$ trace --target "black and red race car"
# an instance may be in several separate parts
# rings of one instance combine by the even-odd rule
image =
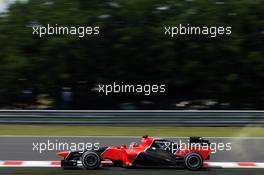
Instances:
[[[155,138],[151,138],[146,135],[141,138],[140,144],[133,143],[128,147],[124,145],[118,146],[102,147],[98,150],[92,150],[82,152],[78,151],[70,152],[66,151],[62,152],[58,152],[57,155],[65,158],[61,162],[61,166],[66,169],[71,168],[83,168],[91,170],[96,169],[103,166],[118,166],[128,168],[186,168],[190,170],[198,170],[202,168],[204,160],[208,160],[210,157],[210,150],[209,141],[203,139],[199,137],[191,137],[187,145],[181,145],[181,146],[174,142],[165,139]]]

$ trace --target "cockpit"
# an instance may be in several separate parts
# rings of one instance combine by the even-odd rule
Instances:
[[[179,148],[178,144],[168,140],[160,139],[161,140],[157,139],[152,143],[151,147],[158,150],[162,150],[172,152],[174,152],[179,149]]]
[[[129,146],[130,149],[135,147],[139,147],[139,144],[135,142],[131,142]]]

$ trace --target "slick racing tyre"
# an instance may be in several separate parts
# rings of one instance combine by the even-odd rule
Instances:
[[[196,153],[193,152],[189,153],[189,154],[185,156],[184,162],[187,169],[190,170],[198,170],[202,168],[203,166],[203,160],[201,156],[202,155],[200,155]]]
[[[89,151],[85,151],[87,152],[84,152],[81,158],[82,162],[84,168],[90,170],[96,169],[100,166],[101,162],[100,156],[95,152]]]

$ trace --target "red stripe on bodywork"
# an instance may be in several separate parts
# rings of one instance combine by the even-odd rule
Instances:
[[[240,166],[244,166],[245,167],[252,166],[256,166],[256,164],[255,163],[245,162],[238,162],[240,163],[236,163]]]
[[[57,161],[53,161],[55,162],[51,162],[51,165],[61,165],[61,162]]]
[[[7,161],[2,163],[4,164],[2,165],[21,165],[24,163],[20,161]]]

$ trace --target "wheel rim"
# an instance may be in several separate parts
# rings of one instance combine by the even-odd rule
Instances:
[[[90,167],[96,166],[98,161],[97,159],[98,158],[93,155],[89,155],[87,156],[86,156],[85,160],[85,164]]]
[[[194,156],[193,156],[189,158],[188,162],[190,166],[194,168],[199,166],[200,165],[200,161],[198,157]]]

